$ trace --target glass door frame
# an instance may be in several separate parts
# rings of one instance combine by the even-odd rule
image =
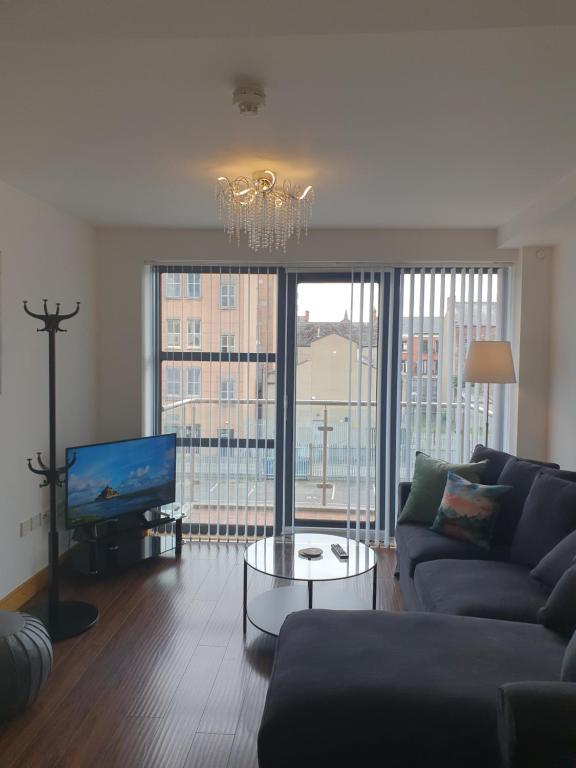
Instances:
[[[369,282],[373,273],[375,283],[379,285],[378,345],[377,350],[378,368],[376,410],[376,452],[377,460],[375,480],[376,485],[375,506],[377,530],[385,531],[385,510],[389,509],[389,530],[393,530],[396,466],[395,456],[398,388],[395,384],[398,380],[399,294],[400,276],[399,270],[365,269],[358,270],[346,269],[317,272],[306,272],[290,271],[285,274],[285,316],[286,320],[284,358],[282,364],[285,374],[285,390],[281,397],[278,391],[278,403],[284,402],[284,434],[282,464],[278,452],[280,440],[277,444],[277,466],[281,466],[284,472],[282,505],[277,505],[277,529],[286,532],[307,529],[330,529],[338,531],[346,527],[346,523],[328,520],[300,519],[296,523],[295,494],[294,484],[295,474],[296,359],[297,289],[301,283],[358,283],[363,279]],[[365,523],[361,523],[360,529],[365,530]],[[388,486],[385,481],[386,476],[390,478]],[[389,460],[389,471],[385,471]]]

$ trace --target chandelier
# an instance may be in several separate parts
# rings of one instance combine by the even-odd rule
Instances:
[[[231,180],[223,176],[218,177],[216,195],[219,218],[224,220],[224,227],[230,240],[235,239],[240,245],[241,234],[247,235],[249,247],[253,250],[279,248],[286,250],[287,241],[294,235],[299,242],[302,233],[307,234],[314,193],[313,187],[309,185],[303,189],[286,181],[280,187],[277,183],[276,174],[269,170],[254,172],[251,180],[246,177],[241,177]]]

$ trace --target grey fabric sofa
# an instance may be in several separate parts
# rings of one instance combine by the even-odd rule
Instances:
[[[314,768],[325,766],[373,765],[374,761],[391,768],[500,768],[500,742],[504,743],[510,766],[527,768],[513,757],[524,752],[505,728],[498,729],[498,705],[506,695],[506,721],[511,728],[525,716],[511,686],[530,680],[530,689],[551,682],[569,692],[569,710],[576,715],[576,685],[559,683],[568,640],[537,624],[420,613],[354,612],[314,610],[289,615],[281,631],[258,742],[260,768]],[[548,749],[546,767],[556,766]]]
[[[490,551],[437,534],[424,525],[401,524],[396,531],[398,573],[407,613],[322,611],[301,611],[288,617],[279,636],[277,651],[258,741],[260,768],[368,765],[377,761],[391,768],[570,768],[576,760],[576,637],[538,624],[538,613],[547,600],[552,588],[532,574],[532,563],[511,561],[517,527],[522,524],[523,507],[536,472],[530,463],[500,453],[489,466],[492,476],[484,481],[495,484],[509,461],[521,462],[512,468],[519,476],[494,547]],[[408,483],[399,487],[401,506],[409,493]],[[573,483],[576,475],[564,474]]]

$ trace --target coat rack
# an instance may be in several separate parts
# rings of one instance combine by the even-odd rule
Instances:
[[[33,613],[46,624],[52,640],[62,640],[81,633],[93,625],[98,620],[98,611],[96,607],[87,603],[76,601],[61,601],[59,597],[59,536],[57,524],[56,490],[63,485],[66,472],[75,463],[75,456],[62,467],[56,466],[55,337],[57,332],[67,332],[59,326],[63,321],[68,320],[78,314],[80,306],[78,301],[74,311],[68,314],[60,314],[60,303],[56,303],[56,312],[51,314],[48,310],[48,301],[43,299],[43,313],[34,313],[28,309],[27,301],[23,302],[25,312],[43,323],[44,327],[38,328],[37,332],[47,332],[49,341],[49,458],[48,465],[43,461],[41,452],[37,453],[37,467],[33,466],[32,459],[28,459],[28,467],[33,473],[45,477],[39,487],[49,487],[50,498],[49,529],[48,600]]]

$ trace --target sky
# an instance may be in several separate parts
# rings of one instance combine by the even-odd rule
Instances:
[[[94,500],[107,485],[120,493],[129,493],[153,487],[170,479],[174,458],[173,438],[169,434],[156,439],[133,440],[124,442],[91,446],[76,449],[76,462],[68,472],[68,496],[71,504],[79,504]]]
[[[298,288],[298,316],[303,316],[307,309],[310,313],[310,320],[314,322],[336,322],[342,320],[346,311],[350,316],[351,292],[349,283],[299,283]],[[434,287],[434,307],[432,312],[432,304],[431,277],[426,275],[424,285],[424,316],[444,314],[447,299],[450,294],[450,275],[444,277],[444,306],[441,311],[440,303],[441,293],[441,275],[436,275]],[[414,316],[418,317],[420,313],[420,275],[414,278],[413,311]],[[361,285],[355,283],[353,301],[353,321],[359,321]],[[363,321],[367,322],[370,316],[369,298],[370,286],[368,281],[364,286]],[[403,315],[408,317],[410,308],[409,276],[407,276],[403,305]],[[457,301],[462,300],[462,278],[457,274],[454,281],[455,295]],[[482,297],[485,302],[488,294],[488,275],[483,275],[482,280]],[[472,294],[475,301],[479,301],[480,287],[478,277],[474,281]],[[492,277],[492,302],[497,301],[497,275]],[[374,287],[374,307],[378,310],[378,285]],[[464,286],[464,299],[468,297],[468,278]]]

